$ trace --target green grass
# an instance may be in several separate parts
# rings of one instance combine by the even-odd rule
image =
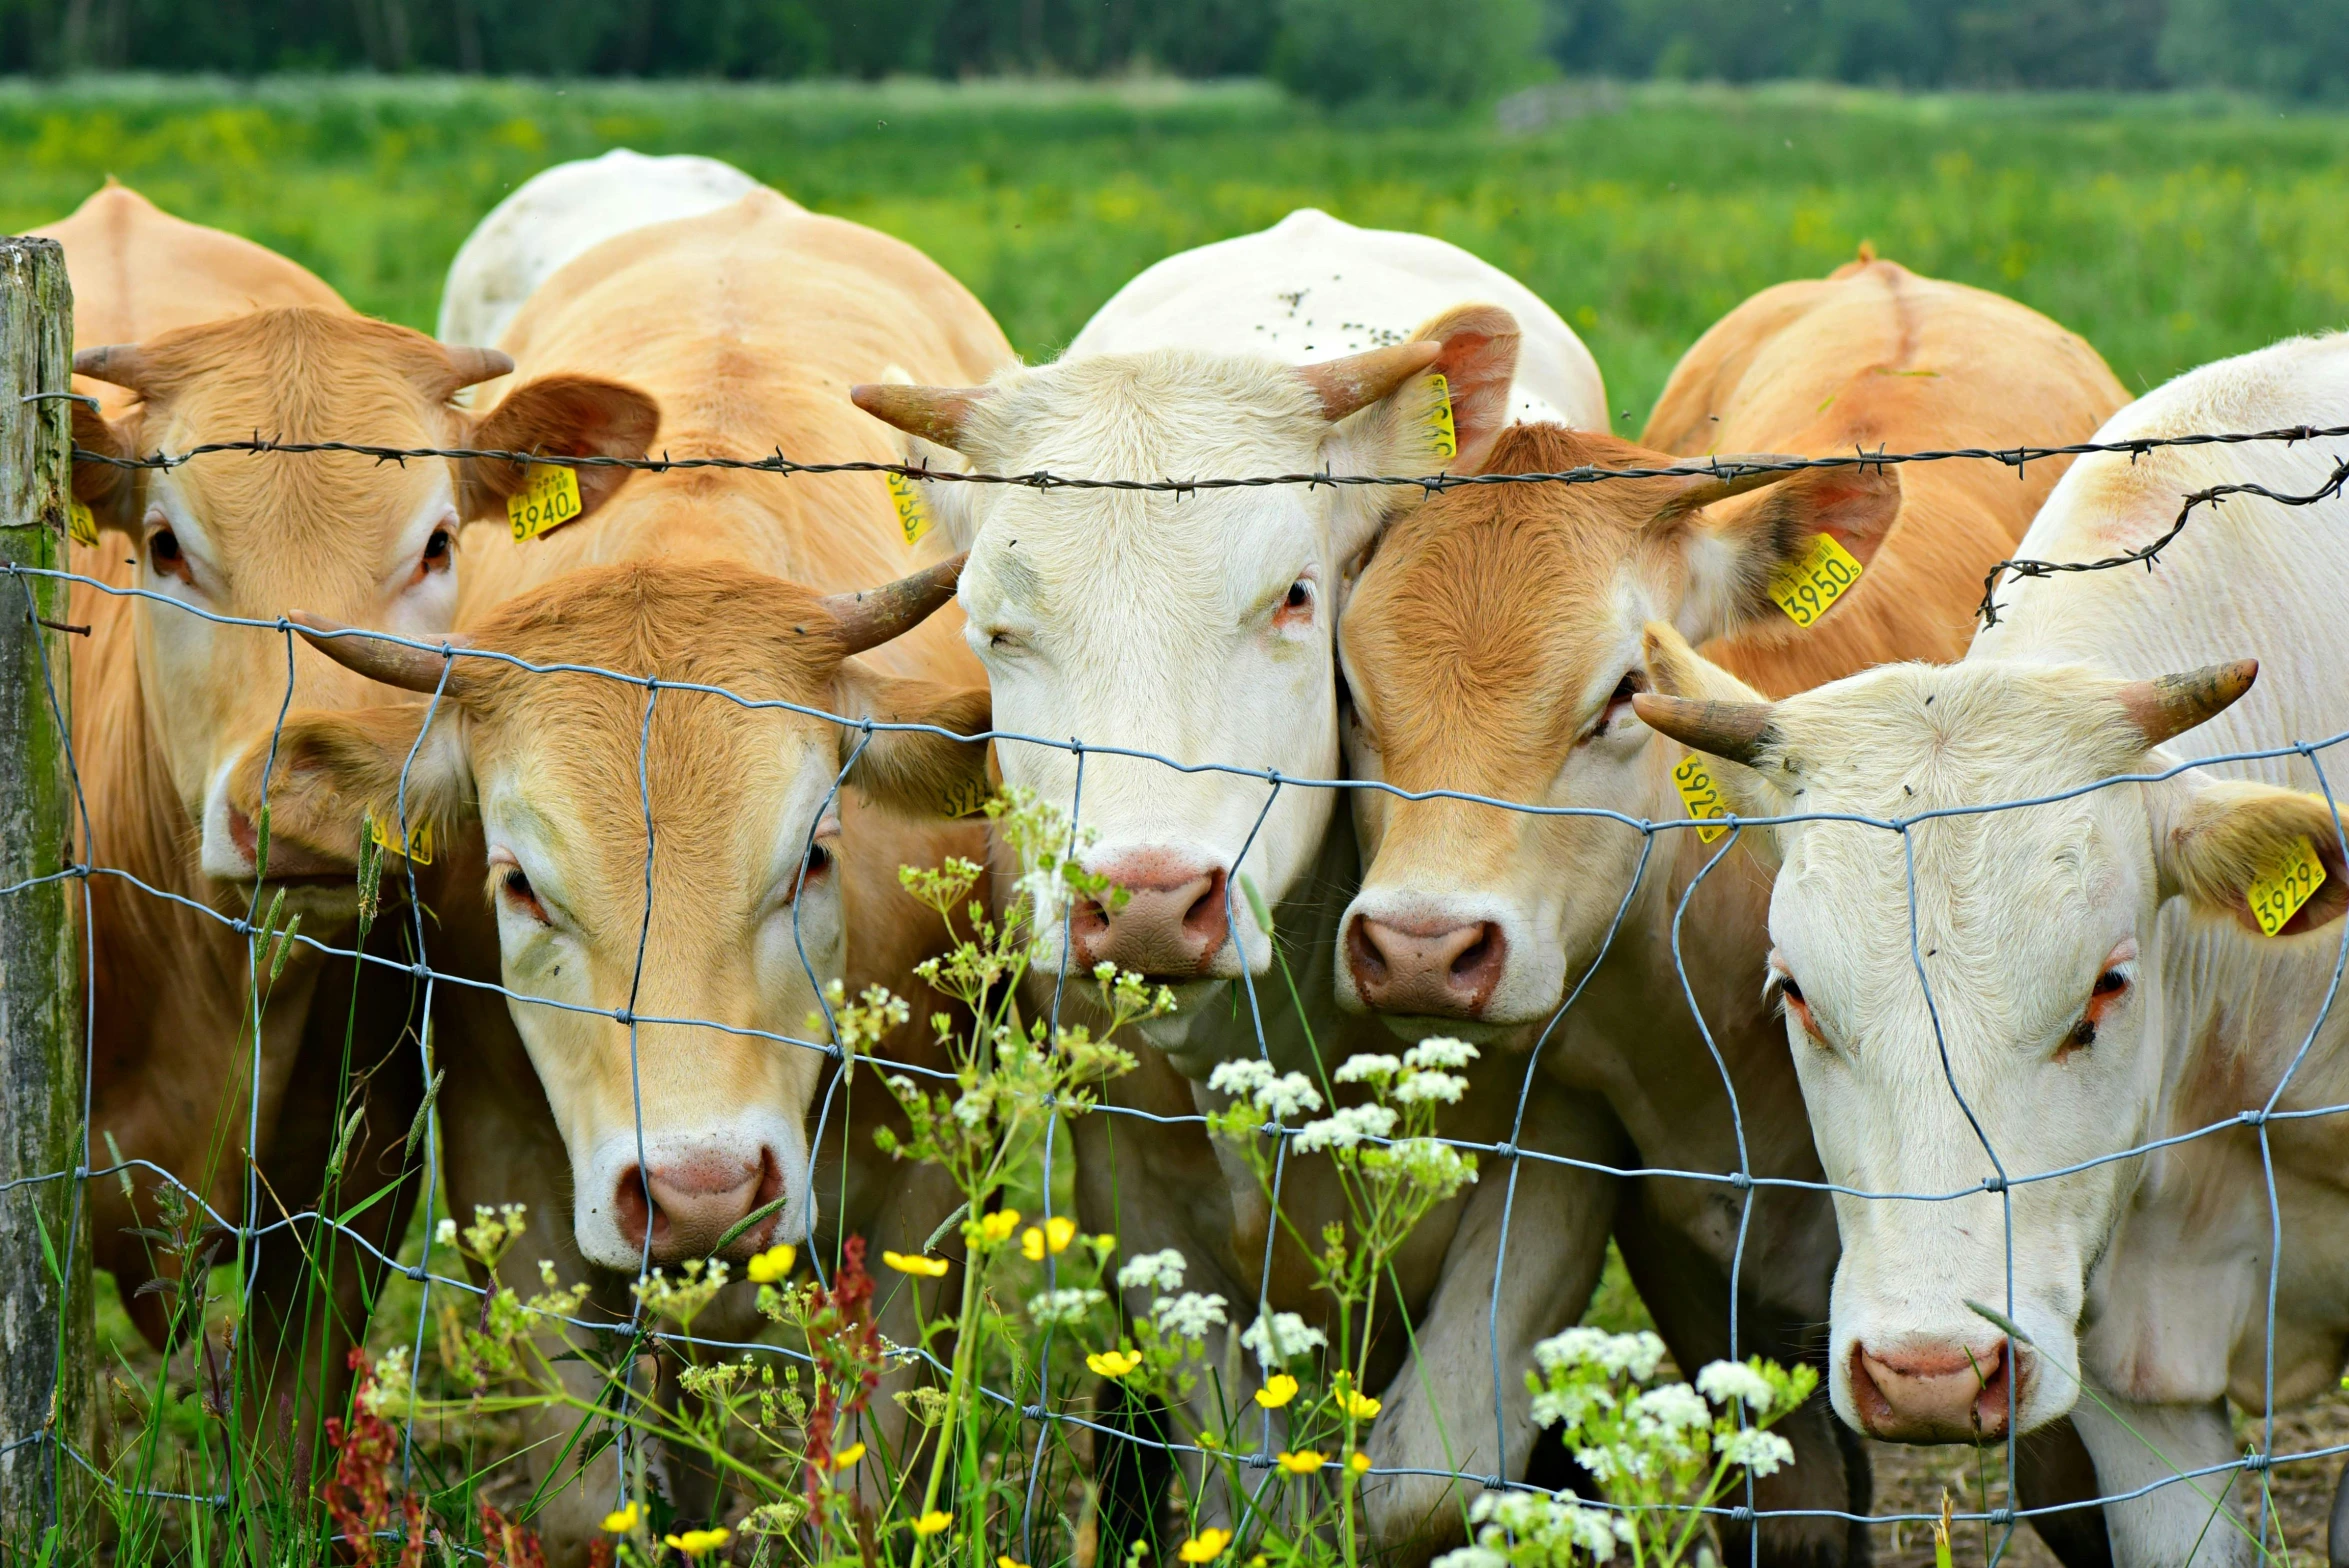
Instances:
[[[2009,292],[2086,335],[2131,388],[2349,315],[2349,120],[2212,97],[1893,96],[1804,86],[1754,90],[1653,86],[1598,97],[1611,109],[1513,135],[1491,121],[1370,126],[1328,120],[1254,84],[1082,86],[885,84],[879,87],[469,83],[359,79],[227,83],[104,80],[0,87],[0,220],[19,228],[63,215],[110,172],[184,215],[246,234],[313,266],[361,308],[429,328],[445,263],[480,214],[535,169],[616,146],[708,153],[734,162],[814,207],[872,224],[921,246],[971,285],[1031,359],[1051,355],[1122,281],[1166,253],[1269,224],[1296,206],[1316,203],[1354,222],[1426,231],[1463,245],[1527,281],[1586,336],[1635,428],[1677,356],[1705,326],[1758,287],[1837,266],[1865,239],[1913,268]]]

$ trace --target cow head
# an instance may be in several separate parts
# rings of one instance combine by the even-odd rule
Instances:
[[[1865,562],[1900,509],[1900,482],[1892,470],[1827,469],[1457,488],[1391,528],[1352,598],[1342,629],[1344,670],[1355,700],[1347,746],[1352,773],[1413,792],[1454,791],[1537,805],[1651,816],[1674,797],[1667,775],[1682,753],[1660,744],[1632,712],[1631,697],[1650,685],[1640,630],[1651,617],[1669,619],[1700,639],[1786,622],[1766,594],[1770,576],[1829,532]],[[1544,1019],[1559,1004],[1565,979],[1596,960],[1640,859],[1640,833],[1604,816],[1539,816],[1451,799],[1405,800],[1367,789],[1354,796],[1367,869],[1343,924],[1339,1002],[1388,1014],[1407,1033],[1433,1018],[1444,1032],[1509,1029]],[[1504,431],[1485,463],[1494,473],[1691,466],[1610,436],[1531,424]]]
[[[162,335],[146,343],[83,349],[74,360],[77,374],[136,393],[138,402],[116,421],[76,405],[75,444],[98,457],[75,464],[74,489],[102,530],[98,548],[131,561],[136,585],[162,598],[220,616],[272,619],[295,607],[412,636],[445,631],[454,614],[460,522],[494,512],[528,475],[509,463],[432,459],[393,463],[355,454],[212,454],[169,469],[128,468],[107,461],[255,437],[399,447],[461,447],[640,457],[657,426],[657,408],[639,391],[568,375],[524,383],[479,421],[449,404],[458,388],[511,371],[511,361],[494,351],[444,347],[416,332],[341,312],[302,307],[267,310]],[[347,708],[370,699],[367,682],[274,632],[226,625],[143,599],[135,611],[138,664],[147,720],[190,823],[200,825],[202,872],[230,883],[254,877],[255,828],[229,808],[224,786],[230,766],[288,705]],[[623,479],[622,470],[581,470],[582,500],[592,509]],[[317,871],[289,855],[270,857],[273,878]]]
[[[2255,924],[2246,891],[2304,837],[2324,864],[2327,879],[2275,941],[2301,941],[2339,917],[2349,896],[2336,818],[2319,796],[2193,774],[2071,793],[2102,779],[2169,769],[2157,745],[2220,712],[2252,684],[2249,660],[2155,681],[2125,681],[2085,668],[1985,660],[1885,667],[1766,705],[1657,628],[1658,692],[1635,699],[1645,723],[1718,758],[1717,772],[1740,814],[1856,814],[1880,820],[2008,800],[2065,795],[2027,808],[1933,817],[1910,827],[1915,916],[1902,834],[1848,821],[1801,821],[1767,830],[1778,867],[1770,911],[1769,991],[1779,1000],[1827,1179],[1862,1193],[1966,1193],[2003,1168],[2010,1186],[1938,1202],[1835,1197],[1843,1246],[1832,1295],[1831,1366],[1835,1408],[1854,1426],[1892,1440],[1980,1440],[2028,1429],[2060,1416],[2076,1398],[2077,1328],[2091,1272],[2112,1234],[2141,1162],[2110,1158],[2155,1136],[2168,1040],[2189,1028],[2178,968],[2163,951],[2191,918]],[[2029,1340],[2018,1347],[1968,1302],[2008,1314]]]
[[[1116,749],[1316,779],[1333,777],[1339,760],[1332,632],[1341,591],[1389,518],[1421,497],[1409,487],[1287,485],[1167,492],[930,483],[931,500],[971,558],[960,592],[972,644],[988,670],[1002,729],[1056,740],[1081,739],[1086,750],[998,741],[1003,776],[1076,814],[1096,836],[1083,859],[1125,896],[1043,913],[1054,966],[1065,912],[1077,965],[1111,962],[1173,984],[1187,1005],[1243,972],[1268,969],[1272,940],[1234,884],[1244,874],[1272,902],[1298,884],[1326,832],[1331,794],[1212,769],[1188,773]],[[1513,318],[1495,306],[1467,306],[1427,323],[1409,342],[1301,368],[1267,358],[1172,351],[1092,356],[1007,374],[982,390],[863,386],[852,394],[870,412],[989,471],[1122,478],[1213,478],[1302,473],[1415,475],[1473,466],[1505,418],[1519,335]],[[1459,457],[1441,457],[1424,419],[1430,371],[1447,377]]]
[[[421,703],[289,716],[270,788],[273,830],[316,859],[354,864],[362,821],[397,822],[417,823],[479,824],[510,1006],[572,1160],[577,1243],[593,1262],[632,1269],[648,1244],[655,1261],[705,1255],[737,1221],[781,1197],[793,1199],[734,1243],[736,1254],[803,1233],[812,1218],[804,1122],[825,1056],[767,1036],[804,1038],[819,986],[842,977],[846,937],[836,857],[859,852],[840,830],[839,779],[882,804],[928,815],[984,770],[984,748],[921,732],[874,730],[699,692],[659,690],[599,675],[534,673],[498,659],[457,658],[445,672],[442,655],[306,622],[319,649],[366,678],[443,696],[429,725]],[[956,561],[879,592],[831,599],[731,564],[623,564],[576,572],[498,607],[463,644],[542,664],[578,664],[725,688],[745,700],[967,732],[986,728],[988,695],[879,675],[850,656],[914,626],[951,596]],[[259,798],[264,746],[240,762],[231,787],[246,810]]]

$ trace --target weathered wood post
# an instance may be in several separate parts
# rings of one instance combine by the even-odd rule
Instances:
[[[88,1529],[86,1473],[59,1446],[67,1442],[88,1456],[92,1439],[90,1245],[79,1171],[85,1167],[83,987],[73,913],[82,882],[58,876],[76,839],[66,733],[58,717],[69,701],[67,636],[42,624],[67,622],[67,584],[8,570],[67,566],[71,404],[53,395],[69,391],[73,307],[62,250],[47,239],[0,238],[0,1184],[0,1287],[0,1562],[31,1562],[53,1524],[71,1541]]]

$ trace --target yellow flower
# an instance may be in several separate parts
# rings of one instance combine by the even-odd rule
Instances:
[[[758,1284],[771,1284],[780,1282],[788,1277],[796,1259],[796,1250],[791,1244],[779,1244],[751,1258],[747,1265],[747,1276],[751,1282]]]
[[[1333,1398],[1343,1414],[1356,1421],[1368,1421],[1380,1412],[1382,1405],[1379,1399],[1348,1389],[1340,1389]]]
[[[1356,1451],[1348,1461],[1348,1468],[1358,1475],[1366,1472],[1372,1467],[1372,1460],[1366,1452]]]
[[[1086,1356],[1086,1364],[1096,1375],[1113,1380],[1124,1377],[1136,1369],[1143,1359],[1138,1352],[1115,1350]]]
[[[1285,1451],[1276,1456],[1277,1462],[1282,1469],[1293,1475],[1309,1475],[1319,1470],[1324,1462],[1323,1456],[1316,1451],[1306,1450],[1293,1452]]]
[[[888,1267],[903,1274],[932,1278],[942,1277],[948,1272],[950,1265],[946,1259],[884,1251],[883,1260]]]
[[[1289,1403],[1299,1391],[1299,1384],[1295,1378],[1284,1373],[1272,1376],[1254,1395],[1255,1402],[1261,1407],[1267,1409],[1277,1409]]]
[[[1233,1537],[1230,1531],[1211,1527],[1178,1547],[1178,1557],[1183,1563],[1197,1565],[1212,1562],[1225,1551]]]
[[[844,1471],[852,1467],[859,1462],[866,1452],[866,1445],[862,1442],[857,1442],[835,1453],[831,1461],[834,1469]]]
[[[623,1534],[632,1532],[643,1518],[643,1508],[641,1502],[631,1501],[621,1509],[607,1515],[602,1522],[602,1528],[609,1533]]]
[[[1024,1564],[1007,1555],[999,1555],[996,1561],[996,1568],[1029,1568],[1029,1565]]]
[[[1053,1216],[1047,1220],[1043,1228],[1029,1227],[1021,1236],[1022,1255],[1032,1262],[1041,1262],[1048,1251],[1056,1255],[1065,1251],[1076,1237],[1077,1227],[1073,1220],[1063,1216]]]
[[[982,1216],[977,1223],[981,1238],[988,1244],[1000,1245],[1009,1239],[1018,1226],[1021,1216],[1016,1209],[1002,1209]]]
[[[952,1522],[951,1514],[942,1510],[932,1510],[913,1521],[912,1528],[917,1537],[929,1537],[940,1533],[949,1528]]]
[[[701,1530],[689,1530],[680,1535],[671,1534],[664,1537],[665,1544],[691,1558],[699,1558],[724,1545],[730,1538],[730,1531],[722,1527]]]

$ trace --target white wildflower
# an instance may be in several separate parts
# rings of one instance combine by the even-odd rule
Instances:
[[[1476,1167],[1469,1158],[1442,1141],[1430,1138],[1414,1138],[1396,1142],[1388,1152],[1393,1165],[1411,1184],[1433,1192],[1440,1198],[1447,1198],[1461,1187],[1477,1179]]]
[[[1203,1339],[1210,1329],[1227,1324],[1226,1301],[1222,1295],[1187,1292],[1178,1297],[1160,1296],[1152,1303],[1151,1317],[1161,1333],[1177,1338],[1191,1340]]]
[[[1155,1288],[1162,1291],[1171,1291],[1182,1285],[1186,1262],[1178,1250],[1172,1248],[1131,1257],[1117,1272],[1116,1282],[1121,1289]]]
[[[1756,1428],[1749,1428],[1723,1436],[1718,1446],[1718,1454],[1729,1464],[1746,1468],[1756,1477],[1765,1477],[1795,1460],[1791,1442],[1776,1433]]]
[[[1357,1054],[1346,1061],[1332,1075],[1335,1082],[1353,1083],[1394,1076],[1404,1065],[1394,1056],[1383,1054]]]
[[[1392,1130],[1398,1113],[1383,1105],[1370,1104],[1341,1108],[1331,1117],[1309,1123],[1299,1133],[1294,1145],[1300,1152],[1316,1152],[1325,1148],[1352,1149],[1366,1138],[1385,1138]]]
[[[1667,1433],[1707,1427],[1711,1420],[1711,1410],[1700,1396],[1685,1383],[1673,1383],[1650,1389],[1632,1402],[1631,1411],[1645,1432],[1651,1426]]]
[[[1448,1037],[1435,1037],[1423,1041],[1406,1052],[1403,1061],[1405,1066],[1417,1069],[1442,1068],[1459,1068],[1478,1058],[1479,1054],[1475,1047],[1464,1041]]]
[[[1455,1549],[1435,1559],[1430,1568],[1509,1568],[1510,1559],[1502,1552],[1480,1546],[1469,1546]]]
[[[358,1402],[368,1414],[393,1420],[407,1414],[414,1397],[412,1373],[409,1364],[410,1349],[403,1346],[388,1349],[376,1364],[372,1385],[360,1394]]]
[[[1031,1320],[1040,1326],[1055,1327],[1073,1326],[1081,1322],[1094,1307],[1106,1301],[1106,1295],[1099,1289],[1056,1289],[1037,1295],[1028,1301],[1027,1310]]]
[[[1299,1315],[1291,1312],[1274,1312],[1259,1317],[1241,1335],[1241,1345],[1255,1355],[1267,1369],[1283,1367],[1293,1357],[1327,1344],[1326,1335],[1305,1323]]]
[[[1467,1087],[1467,1080],[1457,1075],[1436,1071],[1416,1071],[1394,1087],[1392,1093],[1395,1100],[1406,1103],[1437,1101],[1457,1104]]]
[[[1535,1394],[1532,1403],[1532,1418],[1537,1427],[1547,1427],[1563,1423],[1569,1427],[1579,1426],[1593,1410],[1611,1409],[1617,1404],[1613,1392],[1602,1384],[1574,1383],[1562,1388],[1545,1389]]]
[[[1245,1058],[1224,1061],[1213,1068],[1207,1086],[1213,1091],[1241,1098],[1252,1097],[1258,1089],[1272,1083],[1276,1075],[1270,1064],[1259,1059]]]
[[[1734,1401],[1742,1401],[1749,1410],[1760,1411],[1769,1408],[1775,1401],[1775,1393],[1769,1381],[1760,1371],[1746,1364],[1724,1360],[1711,1363],[1700,1371],[1696,1380],[1698,1390],[1718,1404],[1726,1405]]]
[[[1254,1093],[1254,1103],[1260,1111],[1277,1120],[1300,1114],[1309,1114],[1322,1108],[1323,1101],[1311,1083],[1301,1073],[1291,1072],[1260,1086]]]
[[[442,1217],[435,1228],[435,1244],[441,1246],[455,1246],[457,1239],[458,1231],[456,1222],[453,1217]]]

